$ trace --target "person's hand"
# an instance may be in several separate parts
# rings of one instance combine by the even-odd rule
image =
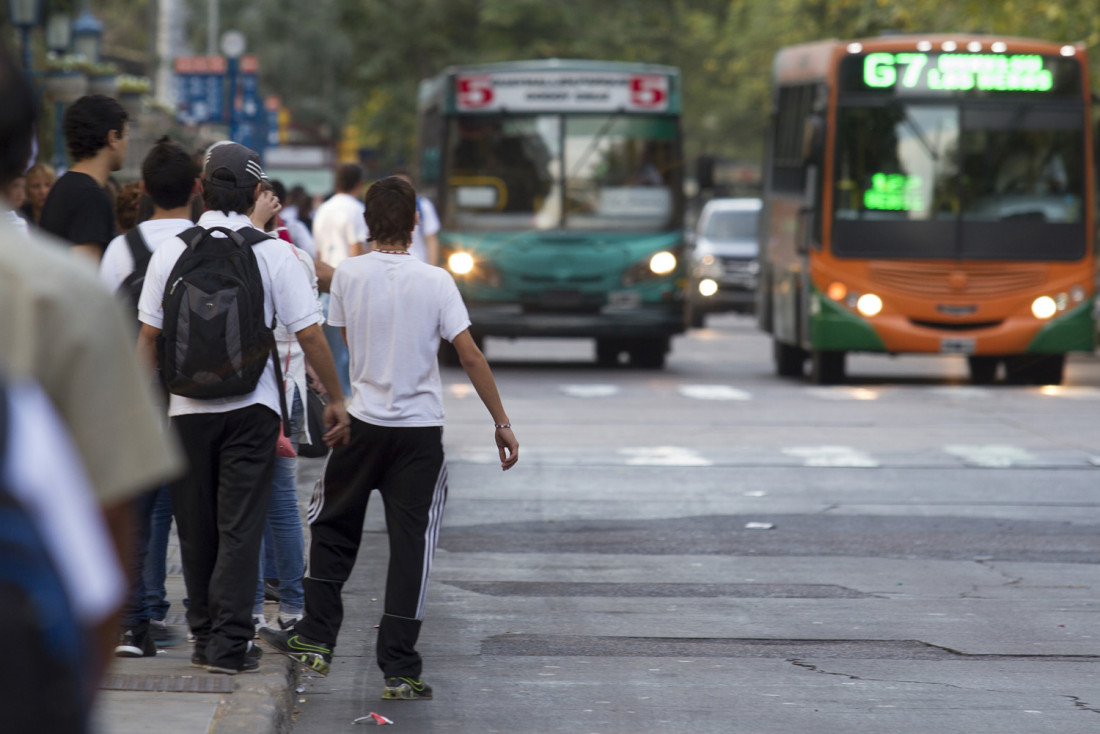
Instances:
[[[496,428],[495,433],[495,441],[498,449],[502,470],[506,471],[514,466],[518,460],[518,452],[519,446],[518,442],[509,425],[504,427]]]
[[[324,425],[328,427],[323,437],[325,442],[330,448],[342,445],[350,439],[350,418],[345,408],[342,400],[331,400],[326,404],[323,416]]]
[[[267,223],[281,210],[282,206],[273,192],[264,190],[260,193],[256,200],[250,219],[254,224],[262,229],[266,223]]]

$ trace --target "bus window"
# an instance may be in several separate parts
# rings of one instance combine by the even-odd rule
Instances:
[[[565,227],[576,230],[657,230],[670,228],[675,219],[673,187],[678,185],[679,166],[676,123],[671,119],[647,117],[605,116],[565,117],[566,216]]]
[[[1047,112],[1040,115],[1021,108],[1017,110],[992,110],[970,111],[964,115],[964,130],[961,143],[964,197],[964,219],[971,221],[1025,220],[1070,223],[1079,223],[1084,215],[1081,204],[1085,182],[1082,117],[1080,110],[1070,111],[1063,115]]]
[[[451,122],[447,215],[446,226],[457,229],[517,229],[557,227],[560,214],[560,117],[551,115],[535,116],[483,117],[457,118]]]
[[[882,220],[915,220],[950,219],[957,216],[958,205],[955,182],[959,126],[958,108],[951,106],[891,104],[882,106],[842,108],[838,116],[838,147],[836,163],[836,218],[841,219]]]

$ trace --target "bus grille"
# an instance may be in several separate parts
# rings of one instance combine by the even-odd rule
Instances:
[[[994,328],[1000,325],[1003,321],[968,322],[970,323],[945,322],[941,322],[911,319],[912,324],[927,328],[946,331],[970,331]]]
[[[966,296],[992,297],[1007,295],[1041,285],[1046,279],[1046,267],[1033,265],[1015,266],[1002,263],[993,263],[989,265],[970,265],[950,266],[914,263],[910,262],[905,264],[875,264],[871,266],[869,274],[874,283],[897,292],[925,297]],[[965,277],[965,286],[959,288],[952,284],[952,275]]]

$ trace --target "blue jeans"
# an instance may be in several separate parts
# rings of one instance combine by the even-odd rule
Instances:
[[[155,491],[151,516],[147,553],[143,569],[146,605],[151,619],[165,620],[170,604],[167,598],[165,585],[166,575],[166,557],[173,516],[170,490],[166,485]]]
[[[346,402],[350,403],[352,394],[349,372],[350,366],[350,355],[342,337],[340,327],[328,326],[327,322],[323,327],[323,331],[331,351]],[[321,294],[321,300],[324,313],[327,320],[329,305],[329,293]]]
[[[150,521],[155,498],[155,491],[148,491],[136,497],[133,502],[133,515],[136,528],[133,547],[128,560],[129,592],[122,611],[121,620],[123,628],[132,628],[148,621],[151,616],[147,603],[144,576],[144,569],[146,562],[150,529]]]
[[[304,605],[303,580],[304,570],[304,537],[303,526],[297,503],[297,457],[278,457],[272,484],[268,513],[260,559],[263,568],[264,548],[273,548],[275,561],[275,576],[279,581],[280,612],[287,615],[301,615]],[[299,428],[304,418],[304,408],[299,394],[295,391],[291,412],[291,440],[297,449]],[[254,614],[262,614],[264,598],[264,579],[269,573],[265,570],[258,575],[256,595],[254,602]]]

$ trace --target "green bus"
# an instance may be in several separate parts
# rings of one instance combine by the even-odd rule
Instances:
[[[624,353],[635,366],[662,368],[674,334],[684,332],[683,175],[680,119],[681,89],[678,69],[658,65],[554,59],[453,67],[421,83],[419,99],[419,169],[422,188],[437,203],[441,220],[440,262],[453,273],[469,309],[473,337],[594,337],[598,363],[617,364]]]

